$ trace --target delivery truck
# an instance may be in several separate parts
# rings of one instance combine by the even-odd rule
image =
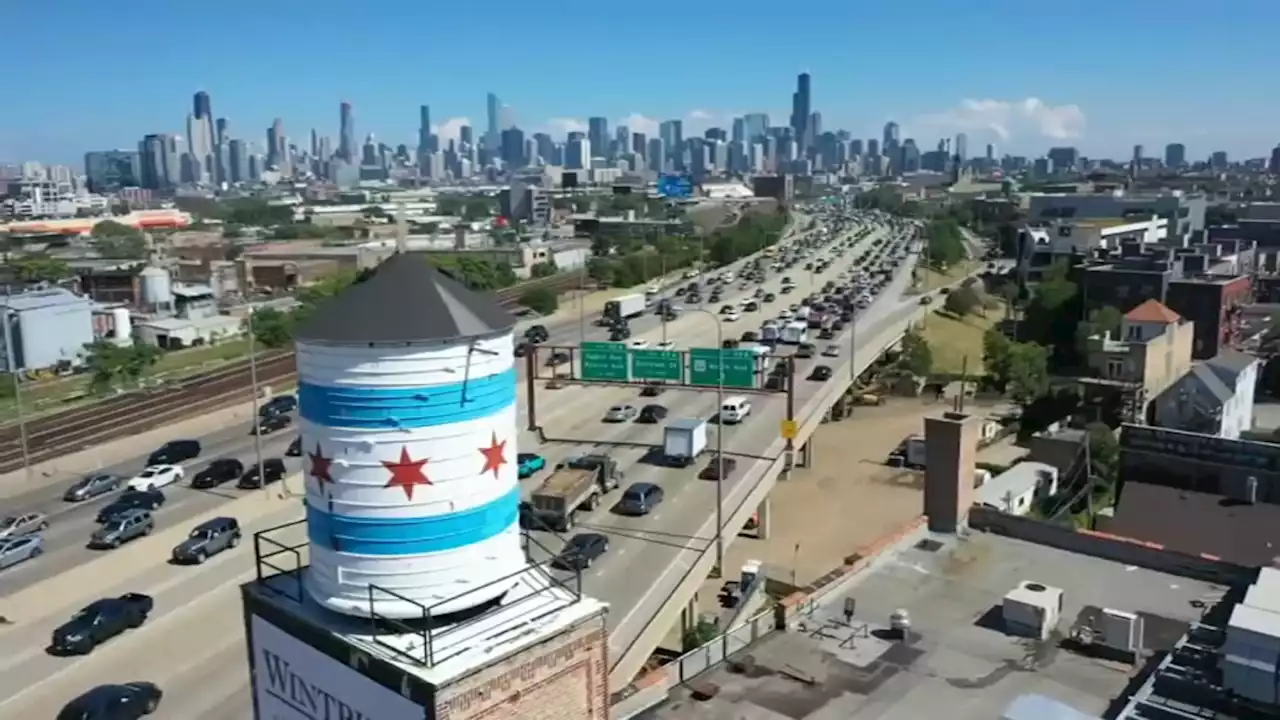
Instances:
[[[559,532],[567,532],[573,527],[576,513],[580,510],[590,511],[598,506],[602,497],[618,487],[623,476],[616,461],[604,455],[583,455],[559,464],[553,473],[531,494],[528,506],[529,517],[525,523],[533,529],[550,529]]]
[[[781,334],[781,340],[784,344],[797,345],[808,341],[808,329],[806,321],[792,321],[783,328]]]
[[[624,320],[641,316],[646,310],[647,302],[644,294],[630,294],[618,297],[605,303],[602,314],[604,319],[612,323],[618,323]]]
[[[695,462],[707,446],[707,421],[702,419],[679,419],[671,421],[665,426],[663,450],[665,460],[668,464],[681,467],[687,467]]]

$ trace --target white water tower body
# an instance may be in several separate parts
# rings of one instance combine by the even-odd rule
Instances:
[[[173,301],[171,278],[169,272],[162,268],[151,266],[141,271],[140,278],[142,303],[146,306],[152,308],[171,305]]]
[[[302,447],[305,462],[307,519],[310,559],[304,582],[310,596],[328,610],[365,617],[372,613],[385,618],[420,618],[426,607],[434,617],[465,610],[502,598],[514,581],[506,579],[527,567],[519,530],[519,486],[517,474],[517,385],[511,317],[493,303],[434,271],[421,256],[399,254],[386,261],[372,277],[328,304],[298,333],[297,351]]]
[[[112,325],[112,339],[118,343],[126,343],[132,341],[131,322],[131,315],[128,309],[123,307],[117,307],[111,309]]]

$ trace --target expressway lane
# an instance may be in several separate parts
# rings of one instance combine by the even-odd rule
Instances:
[[[67,503],[61,499],[68,483],[64,481],[52,481],[0,500],[0,515],[37,511],[49,516],[50,527],[45,533],[44,556],[0,572],[0,598],[74,569],[103,553],[86,547],[89,536],[97,526],[94,520],[99,509],[111,501],[109,496],[80,503]],[[196,490],[184,485],[165,488],[166,503],[156,514],[157,528],[181,524],[249,491],[237,490],[232,482],[212,490]],[[187,481],[211,461],[220,458],[237,458],[248,466],[254,462],[256,457],[250,423],[244,422],[196,438],[204,445],[200,458],[184,463]],[[553,342],[577,342],[579,330],[578,318],[568,318],[549,325]],[[264,457],[281,457],[296,433],[290,430],[264,437],[263,447]],[[98,469],[128,478],[145,467],[145,453]],[[588,340],[607,340],[607,330],[587,324]],[[655,316],[636,319],[636,328],[658,327],[660,323]],[[284,458],[290,472],[300,470],[304,462],[296,458]],[[523,397],[518,421],[524,423]],[[529,437],[520,439],[523,447],[534,440]],[[783,242],[790,242],[803,234],[797,232]],[[744,259],[730,266],[735,268],[749,261]],[[681,320],[669,324],[670,328],[680,327]],[[796,223],[807,223],[807,216],[801,216]]]

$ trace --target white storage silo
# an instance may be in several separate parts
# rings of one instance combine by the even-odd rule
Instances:
[[[514,581],[502,581],[526,567],[518,520],[520,495],[517,474],[517,379],[513,353],[513,318],[494,303],[439,273],[423,257],[400,253],[383,262],[374,275],[327,304],[297,333],[301,445],[307,461],[307,518],[310,559],[304,582],[311,597],[329,610],[362,617],[370,614],[370,585],[375,586],[373,613],[388,618],[419,618],[426,606],[434,616],[466,610],[501,597]]]
[[[172,305],[173,299],[170,274],[166,269],[150,266],[140,272],[141,295],[143,304],[148,307],[166,307]]]
[[[112,324],[112,339],[118,343],[126,343],[132,340],[131,315],[128,309],[123,307],[116,307],[111,310]]]

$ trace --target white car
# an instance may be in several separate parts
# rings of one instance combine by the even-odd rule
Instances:
[[[676,346],[676,342],[672,340],[669,340],[658,343],[656,346],[656,349],[663,350],[674,350]]]
[[[727,322],[735,322],[741,319],[741,314],[735,310],[723,316],[723,319]]]
[[[649,343],[646,339],[638,338],[630,341],[629,346],[632,349],[645,349],[649,347]]]
[[[778,312],[777,319],[783,320],[787,320],[791,319],[793,315],[793,311],[788,308],[784,308]]]
[[[838,357],[840,353],[840,346],[832,344],[825,347],[822,353],[823,357]]]
[[[175,465],[155,465],[147,467],[136,476],[126,482],[128,489],[137,490],[145,490],[156,489],[179,482],[184,478],[184,471],[182,467]]]

